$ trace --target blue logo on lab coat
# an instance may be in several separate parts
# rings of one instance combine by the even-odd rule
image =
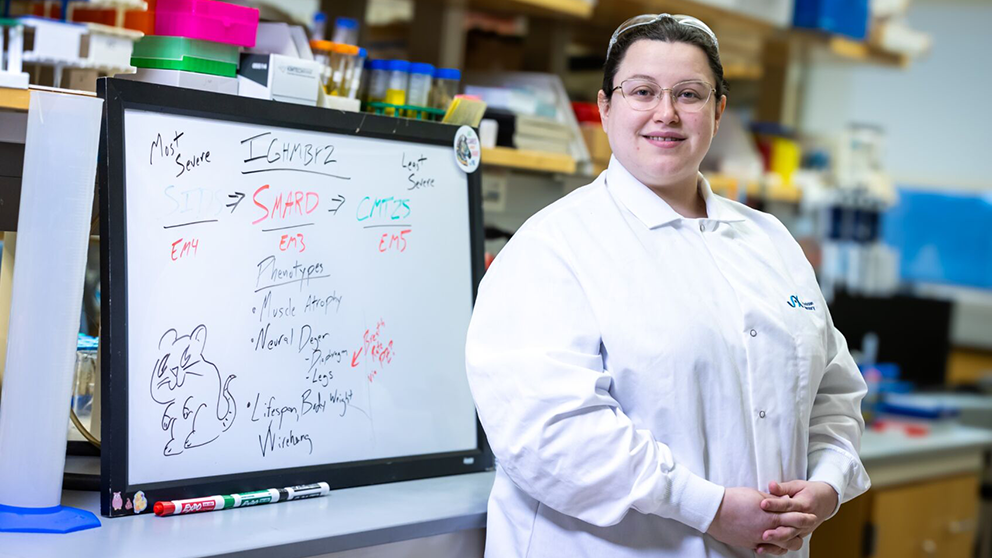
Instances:
[[[814,304],[811,302],[801,302],[799,298],[795,295],[792,295],[788,303],[791,307],[796,308],[801,308],[812,311],[815,310]]]

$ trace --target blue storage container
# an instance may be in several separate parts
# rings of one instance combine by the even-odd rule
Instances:
[[[794,27],[817,29],[850,37],[859,40],[864,40],[867,35],[868,16],[869,12],[868,0],[796,0],[794,14]]]
[[[883,228],[885,242],[900,252],[900,274],[903,281],[953,284],[972,287],[992,289],[992,195],[979,193],[943,191],[930,191],[899,188],[899,203],[885,214]]]

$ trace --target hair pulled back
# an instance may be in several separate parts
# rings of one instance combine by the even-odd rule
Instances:
[[[696,46],[704,51],[715,78],[714,86],[717,101],[730,90],[724,78],[723,68],[718,49],[711,38],[703,31],[694,27],[682,24],[669,16],[655,22],[630,28],[619,35],[609,54],[604,66],[604,76],[602,89],[609,103],[612,91],[616,85],[613,82],[620,65],[629,47],[638,40],[655,40],[672,43],[684,43]]]

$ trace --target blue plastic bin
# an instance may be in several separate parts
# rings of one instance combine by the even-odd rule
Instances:
[[[868,0],[796,0],[793,23],[795,27],[816,29],[847,36],[859,40],[864,40],[867,35],[868,17],[869,11]]]
[[[905,188],[898,188],[899,202],[885,214],[883,222],[884,240],[900,253],[900,274],[903,281],[937,283],[992,289],[992,195],[982,193],[945,191],[933,191]]]

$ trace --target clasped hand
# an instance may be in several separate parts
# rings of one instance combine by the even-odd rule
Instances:
[[[770,482],[768,494],[749,488],[739,487],[726,489],[722,503],[707,533],[726,544],[754,549],[759,554],[781,555],[801,548],[805,537],[814,531],[835,509],[837,502],[837,493],[827,483],[795,480],[782,483]]]

